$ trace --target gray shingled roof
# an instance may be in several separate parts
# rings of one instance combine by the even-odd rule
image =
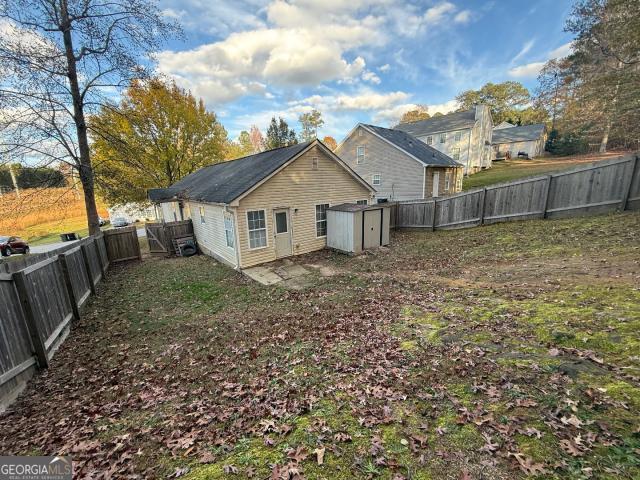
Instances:
[[[415,136],[422,136],[435,133],[451,131],[470,128],[475,124],[475,117],[476,111],[474,109],[460,112],[456,112],[419,121],[399,124],[394,129],[404,131]]]
[[[544,124],[536,124],[532,125],[520,126],[509,128],[494,130],[492,134],[492,144],[497,144],[510,143],[524,141],[534,141],[539,139],[543,134],[545,126]]]
[[[426,144],[408,133],[398,130],[363,124],[364,127],[372,131],[394,145],[406,152],[415,157],[427,166],[460,166],[462,165],[445,154]]]
[[[189,175],[167,188],[161,189],[149,189],[148,194],[150,200],[156,202],[178,198],[182,198],[213,203],[229,203],[271,174],[309,146],[313,142],[306,142],[300,144],[271,150],[230,161],[220,163],[205,167]]]

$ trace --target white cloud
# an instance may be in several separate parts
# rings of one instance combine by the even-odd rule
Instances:
[[[295,111],[305,111],[316,108],[322,111],[369,111],[389,108],[401,102],[405,101],[409,98],[409,94],[401,91],[383,93],[379,93],[374,91],[365,90],[352,95],[347,94],[327,95],[314,95],[301,100],[295,101],[289,103],[291,109]]]
[[[512,68],[508,72],[510,76],[518,78],[529,78],[536,77],[545,64],[547,62],[531,62],[533,63],[526,64]]]
[[[471,20],[472,16],[472,12],[469,10],[464,10],[459,12],[455,15],[454,20],[456,23],[463,24],[467,23]]]
[[[458,102],[454,99],[440,104],[436,104],[428,105],[428,114],[432,115],[437,112],[443,113],[444,114],[449,113],[455,111],[458,107]]]
[[[513,63],[514,63],[525,55],[530,51],[533,46],[535,42],[535,39],[531,39],[525,43],[519,52],[515,55],[511,61]]]
[[[537,61],[511,68],[508,72],[510,76],[518,78],[532,78],[537,76],[547,61]],[[568,42],[547,53],[546,60],[549,60],[557,58],[562,58],[572,53],[572,43]],[[514,61],[522,55],[518,54],[513,60]]]
[[[389,64],[385,64],[381,66],[377,69],[381,72],[385,72],[389,71],[391,67],[390,66]]]
[[[371,71],[365,71],[362,75],[362,79],[373,84],[380,84],[381,80],[378,75]]]
[[[447,2],[442,2],[428,9],[427,10],[424,15],[424,19],[427,24],[434,24],[439,22],[443,20],[447,15],[456,11],[456,7],[453,3]]]

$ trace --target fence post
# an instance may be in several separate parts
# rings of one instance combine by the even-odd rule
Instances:
[[[483,225],[484,223],[485,202],[486,198],[487,188],[485,187],[484,187],[481,195],[480,212],[479,211],[480,215],[479,214],[480,220],[480,225]]]
[[[86,243],[81,245],[81,250],[86,269],[89,279],[89,283],[92,295],[96,295],[96,289],[94,283],[93,276],[91,272],[91,269]]]
[[[101,237],[95,236],[94,235],[93,240],[95,247],[97,256],[99,265],[100,265],[101,275],[101,280],[104,280],[106,272],[105,264],[104,263],[98,242],[101,241],[105,242],[104,241],[104,234],[100,233]]]
[[[65,254],[59,254],[58,259],[60,263],[64,279],[67,289],[69,299],[71,304],[73,316],[76,321],[80,319],[80,316],[78,307],[78,303],[73,289],[70,270],[68,264],[68,260]]]
[[[434,202],[432,214],[431,225],[431,230],[434,231],[435,231],[436,223],[436,215],[437,201],[434,197],[433,203]]]
[[[638,155],[634,155],[631,159],[631,172],[630,176],[626,180],[626,184],[623,189],[623,193],[620,208],[621,211],[625,211],[631,189],[632,183],[638,168]]]
[[[49,361],[45,345],[40,335],[32,306],[30,300],[28,292],[26,275],[23,271],[13,272],[13,277],[18,295],[22,305],[25,319],[35,352],[39,367],[48,369]]]
[[[547,178],[547,183],[543,196],[543,200],[542,204],[543,206],[542,219],[547,218],[547,211],[550,191],[552,179],[552,175],[548,175]]]

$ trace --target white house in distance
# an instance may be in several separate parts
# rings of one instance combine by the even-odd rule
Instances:
[[[473,174],[483,169],[490,168],[492,161],[492,152],[491,148],[493,128],[491,115],[488,105],[478,105],[471,110],[456,112],[419,121],[399,124],[394,129],[406,132],[450,157],[463,165],[465,175]]]
[[[494,154],[492,158],[503,158],[508,152],[511,158],[517,157],[520,153],[524,153],[530,158],[538,157],[544,154],[544,150],[546,139],[546,128],[544,124],[537,124],[521,126],[515,126],[507,122],[503,122],[494,128],[492,144]]]

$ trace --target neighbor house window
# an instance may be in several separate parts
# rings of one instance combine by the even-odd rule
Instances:
[[[359,137],[363,136],[363,131],[360,127],[360,129],[358,129],[358,135]]]
[[[313,157],[312,160],[312,170],[318,170],[318,157]]]
[[[454,138],[454,139],[456,142],[461,140],[462,134],[462,132],[456,132]]]
[[[200,222],[203,224],[205,223],[205,208],[202,206],[200,206],[199,209]]]
[[[461,191],[462,189],[463,176],[461,172],[461,170],[460,169],[457,173],[456,178],[456,191]]]
[[[234,236],[234,222],[232,214],[226,213],[224,215],[224,220],[225,234],[227,247],[234,248],[235,243]]]
[[[441,133],[440,136],[440,143],[445,143],[447,138],[447,134],[445,133]]]
[[[357,146],[357,164],[360,164],[364,162],[365,158],[365,147],[363,146]]]
[[[381,174],[373,174],[372,177],[372,183],[374,186],[379,185],[377,186],[381,185]]]
[[[248,211],[247,216],[249,236],[249,247],[252,249],[259,248],[267,246],[266,223],[265,218],[265,210],[257,210],[255,211]]]
[[[445,191],[449,191],[451,183],[451,172],[446,172],[445,175]]]
[[[326,236],[327,232],[327,216],[326,212],[329,207],[329,204],[320,204],[315,206],[316,230],[316,237],[322,237]]]
[[[452,151],[452,156],[453,160],[454,160],[458,161],[460,158],[460,148],[454,148]]]
[[[427,136],[426,139],[426,143],[427,145],[431,145],[433,142],[433,137],[431,136]]]
[[[358,205],[368,205],[368,200],[364,199],[365,200],[357,200],[356,203]]]

